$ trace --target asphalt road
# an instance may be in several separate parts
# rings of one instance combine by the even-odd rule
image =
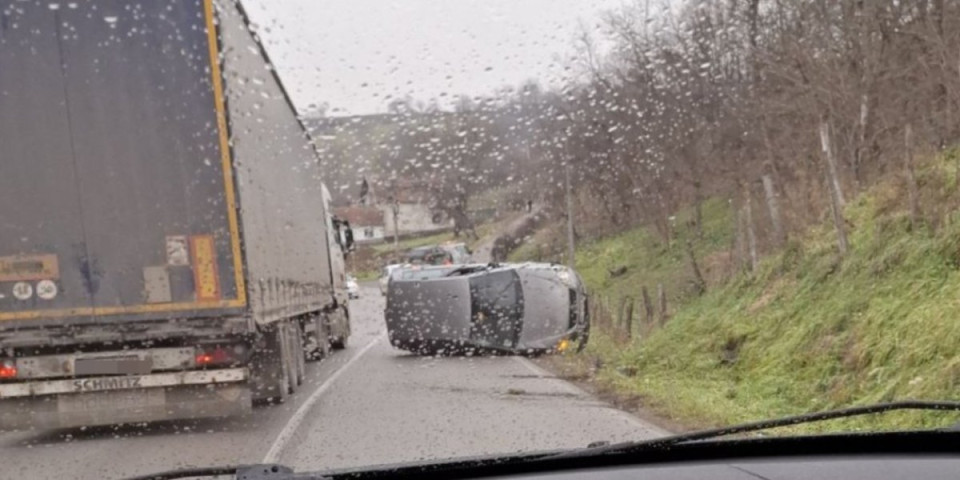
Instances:
[[[250,417],[196,422],[168,422],[150,425],[0,434],[0,463],[4,478],[47,479],[86,479],[119,478],[176,468],[271,461],[282,463],[301,471],[526,451],[580,447],[599,440],[619,441],[664,435],[663,431],[599,401],[570,384],[549,375],[525,359],[510,357],[477,358],[473,357],[422,358],[393,349],[386,340],[382,318],[383,300],[375,286],[362,286],[362,298],[352,304],[354,330],[348,348],[323,361],[308,365],[308,380],[285,405],[257,408]]]

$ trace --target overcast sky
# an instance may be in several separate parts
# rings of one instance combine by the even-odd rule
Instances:
[[[631,0],[242,0],[254,22],[260,27],[268,50],[298,109],[303,113],[313,104],[328,103],[331,115],[360,114],[385,111],[389,98],[410,95],[419,100],[448,99],[460,94],[475,96],[489,94],[503,86],[516,86],[531,78],[548,87],[560,84],[567,75],[565,58],[573,53],[573,43],[582,25],[591,31],[597,28],[601,14]]]

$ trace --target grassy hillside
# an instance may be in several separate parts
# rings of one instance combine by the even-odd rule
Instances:
[[[851,252],[840,260],[830,224],[818,225],[780,251],[767,256],[755,274],[741,274],[712,285],[701,297],[684,288],[691,275],[679,241],[667,249],[646,230],[635,230],[586,246],[578,252],[578,269],[602,302],[613,311],[624,296],[637,296],[639,286],[663,282],[672,294],[671,317],[665,326],[638,325],[631,341],[603,329],[594,336],[586,353],[564,358],[564,370],[588,377],[623,396],[641,398],[646,406],[693,426],[717,425],[857,404],[904,399],[960,399],[960,224],[955,160],[945,154],[919,172],[924,224],[914,229],[906,212],[906,192],[900,179],[885,182],[849,202],[845,215],[850,227]],[[706,238],[698,244],[698,254],[710,268],[722,268],[722,250],[730,248],[730,214],[723,204],[708,204]],[[941,426],[957,420],[955,415],[894,414],[812,425],[801,429]],[[624,275],[613,278],[608,271],[619,264],[629,267]]]
[[[640,228],[584,246],[577,251],[577,268],[592,291],[601,292],[607,299],[617,299],[627,296],[639,299],[641,286],[647,286],[652,296],[658,283],[662,283],[672,303],[676,301],[683,301],[693,294],[693,283],[694,277],[686,249],[686,240],[694,234],[687,228],[678,228],[669,245],[657,234],[644,228]],[[731,207],[724,201],[710,200],[703,205],[704,238],[693,241],[695,256],[705,277],[716,278],[725,269],[731,268],[726,250],[731,244],[733,223]],[[691,211],[683,211],[674,217],[673,223],[677,226],[687,225]],[[618,276],[610,273],[624,267],[626,271]]]

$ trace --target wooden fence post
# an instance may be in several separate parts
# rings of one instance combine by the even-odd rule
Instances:
[[[825,120],[820,125],[820,134],[823,152],[827,163],[826,173],[828,188],[831,194],[831,207],[833,219],[837,235],[838,250],[841,256],[845,256],[848,249],[848,243],[843,215],[844,200],[836,170],[836,162],[830,141],[829,126]]]
[[[624,323],[626,308],[628,301],[629,297],[625,296],[621,298],[619,307],[617,313],[617,329],[618,333],[622,332],[625,328]]]
[[[625,332],[628,340],[632,340],[633,336],[633,317],[634,303],[633,298],[628,296],[627,298],[628,300],[626,306],[624,321]]]
[[[782,246],[785,242],[786,238],[780,215],[779,203],[772,177],[768,174],[764,174],[761,178],[765,194],[767,207],[770,215],[776,246]]]
[[[641,286],[641,292],[642,300],[644,311],[644,323],[648,326],[652,326],[654,322],[654,307],[650,297],[646,286]]]
[[[706,283],[698,265],[694,252],[692,242],[688,237],[686,240],[686,248],[690,263],[693,271],[698,295],[703,295],[706,291]]]
[[[912,161],[913,147],[912,128],[910,124],[906,124],[904,134],[904,146],[905,150],[904,161],[905,172],[908,184],[908,188],[911,226],[914,229],[918,228],[921,214],[920,209],[918,188]]]
[[[820,128],[819,132],[821,141],[821,145],[824,156],[827,163],[827,174],[829,184],[834,195],[834,199],[841,209],[845,206],[845,198],[842,189],[837,169],[837,164],[831,141],[829,125],[825,119],[820,124]]]
[[[736,216],[737,228],[736,237],[736,265],[738,272],[743,272],[746,268],[748,262],[747,258],[745,218],[742,207],[737,209]]]
[[[660,324],[662,327],[666,323],[668,319],[667,314],[667,299],[663,284],[659,282],[658,287],[659,318]]]
[[[757,240],[754,222],[752,212],[752,196],[749,188],[745,186],[744,193],[744,207],[749,256],[749,268],[752,273],[756,270],[759,262]]]
[[[595,310],[595,314],[592,318],[598,319],[598,326],[602,329],[606,331],[610,331],[610,326],[604,299],[597,297],[596,301],[590,302]]]

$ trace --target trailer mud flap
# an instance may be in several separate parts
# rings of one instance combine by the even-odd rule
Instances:
[[[66,414],[105,412],[113,410],[124,410],[134,412],[141,412],[159,406],[163,406],[166,401],[165,390],[161,388],[156,389],[126,390],[84,394],[64,395],[58,397],[58,411],[61,415]]]
[[[13,398],[0,400],[0,431],[48,429],[149,422],[235,416],[249,413],[251,409],[250,390],[245,383],[214,385],[197,385],[116,391],[104,391],[46,396]]]

